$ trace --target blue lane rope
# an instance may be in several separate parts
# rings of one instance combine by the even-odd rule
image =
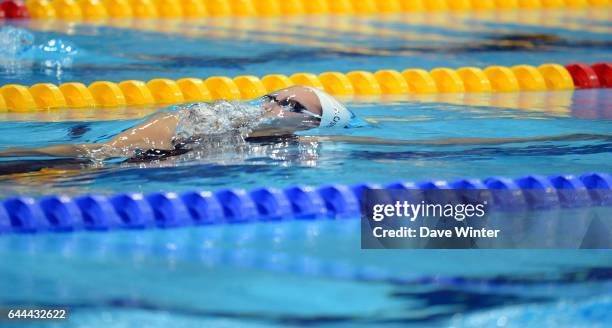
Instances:
[[[215,192],[188,192],[180,194],[169,192],[160,192],[143,195],[138,193],[122,193],[110,196],[94,195],[85,195],[72,198],[64,195],[53,195],[36,200],[29,197],[13,197],[0,202],[0,233],[65,232],[83,230],[105,231],[123,229],[171,228],[185,226],[286,220],[290,219],[309,220],[332,218],[356,218],[360,216],[363,190],[376,188],[429,190],[434,189],[454,189],[458,190],[481,189],[496,190],[494,202],[501,207],[535,209],[558,207],[565,208],[608,205],[612,205],[612,175],[605,173],[590,173],[579,176],[563,175],[546,177],[534,175],[513,179],[501,177],[482,179],[461,179],[450,181],[427,181],[419,183],[397,182],[385,185],[359,184],[351,186],[333,184],[317,188],[296,186],[284,189],[270,188],[260,188],[249,191],[238,189],[226,189]]]

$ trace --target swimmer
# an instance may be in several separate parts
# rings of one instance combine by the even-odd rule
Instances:
[[[196,141],[205,133],[218,134],[240,131],[245,139],[292,136],[295,132],[317,128],[328,130],[346,128],[355,115],[337,100],[320,89],[303,86],[293,86],[267,95],[233,107],[225,102],[230,113],[238,108],[243,110],[228,121],[215,120],[214,112],[204,103],[198,103],[179,105],[152,115],[137,125],[122,132],[106,142],[83,144],[66,144],[42,148],[24,149],[16,149],[0,151],[0,156],[50,156],[73,157],[127,157],[126,154],[135,154],[153,150],[167,154],[176,155],[186,152],[185,148],[190,143]],[[202,126],[194,128],[194,122]],[[211,115],[203,115],[197,112],[204,112]]]
[[[66,144],[41,148],[15,149],[0,151],[0,157],[55,156],[60,157],[101,159],[123,157],[137,161],[161,159],[186,153],[194,143],[200,143],[204,146],[211,140],[209,136],[237,133],[241,139],[246,141],[268,137],[295,137],[296,132],[318,128],[320,132],[313,136],[298,136],[299,140],[317,142],[339,142],[380,145],[485,145],[545,141],[567,141],[601,139],[610,139],[611,135],[573,134],[535,138],[457,138],[438,140],[391,140],[372,137],[344,136],[337,132],[342,129],[350,127],[358,118],[340,102],[322,90],[316,88],[303,86],[292,86],[247,102],[237,102],[197,103],[174,106],[145,118],[138,124],[121,132],[104,142],[81,144]],[[215,110],[222,110],[226,104],[225,114],[233,115],[230,120],[221,120],[225,115],[215,115]],[[214,139],[223,142],[228,142],[223,139]]]

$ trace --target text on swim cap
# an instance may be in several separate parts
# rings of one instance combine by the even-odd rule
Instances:
[[[336,125],[341,118],[340,119],[339,113],[339,109],[336,107],[334,107],[334,116],[332,120],[328,126],[328,127],[332,127]]]

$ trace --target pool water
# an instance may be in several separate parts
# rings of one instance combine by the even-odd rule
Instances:
[[[612,92],[606,90],[569,92],[531,93],[505,101],[516,108],[495,106],[493,96],[481,96],[477,99],[455,99],[449,94],[434,102],[420,102],[408,99],[380,99],[349,102],[349,107],[369,123],[365,126],[339,132],[346,136],[379,138],[385,141],[394,140],[435,141],[476,137],[492,139],[513,138],[545,138],[541,141],[484,145],[478,143],[469,145],[453,144],[460,141],[449,140],[450,145],[374,145],[358,141],[352,142],[290,142],[286,143],[254,142],[235,151],[227,150],[199,154],[195,152],[153,163],[124,163],[118,158],[107,164],[51,163],[44,171],[24,172],[30,164],[34,169],[43,158],[13,158],[1,160],[0,167],[6,172],[0,178],[3,187],[0,195],[61,193],[78,194],[86,192],[109,193],[120,191],[147,192],[159,191],[214,190],[231,187],[251,189],[262,186],[284,187],[297,184],[318,185],[333,183],[352,184],[364,182],[387,183],[403,180],[418,181],[433,179],[483,178],[499,175],[515,177],[531,174],[579,174],[595,171],[607,172],[612,170],[610,155],[612,140],[609,135],[612,113],[606,104],[612,104]],[[36,121],[0,121],[0,149],[12,147],[41,147],[65,143],[85,143],[108,139],[111,134],[131,126],[136,118],[122,120],[128,113],[113,112],[114,120],[94,121],[71,117],[71,121],[51,122],[58,113],[33,114]],[[594,140],[575,140],[549,141],[548,138],[573,134],[593,135]],[[597,100],[596,106],[579,103],[583,93]],[[589,111],[595,118],[583,118],[580,113]],[[560,104],[552,108],[548,102],[551,97]],[[28,115],[20,115],[16,119],[29,120]],[[524,104],[532,102],[534,107]],[[311,135],[308,131],[300,134]]]
[[[122,326],[173,327],[265,327],[295,325],[346,327],[360,326],[467,327],[607,327],[612,321],[612,253],[606,250],[360,250],[358,219],[290,221],[166,229],[0,236],[0,305],[68,306],[71,310],[71,321],[47,326],[94,327]],[[314,17],[267,19],[145,20],[113,21],[103,24],[46,21],[0,22],[11,27],[0,31],[0,84],[81,81],[195,77],[282,73],[447,67],[612,61],[610,12],[603,10],[539,11],[466,14],[390,15],[355,17]],[[206,190],[271,186],[378,183],[475,177],[568,174],[612,171],[612,90],[603,89],[550,92],[526,92],[506,94],[453,94],[359,97],[343,99],[368,125],[340,132],[343,137],[367,137],[391,140],[438,141],[467,138],[537,138],[537,141],[516,143],[427,145],[420,144],[376,145],[364,142],[314,142],[254,143],[243,149],[199,156],[192,153],[152,163],[126,163],[119,159],[95,164],[44,158],[13,158],[0,160],[0,199],[18,194],[29,195]],[[160,108],[152,107],[57,111],[22,113],[0,113],[0,150],[15,147],[42,147],[56,144],[100,141]]]
[[[145,324],[150,327],[250,326],[265,327],[290,325],[351,326],[376,326],[380,325],[426,327],[448,326],[463,327],[499,326],[510,327],[539,327],[544,321],[558,327],[603,327],[610,322],[610,263],[612,255],[608,250],[420,250],[361,250],[359,244],[359,219],[347,219],[215,226],[164,230],[3,236],[0,250],[5,263],[14,263],[20,266],[1,266],[2,285],[0,296],[4,304],[14,305],[65,306],[72,310],[70,327],[101,326],[131,326]]]
[[[192,20],[116,20],[104,24],[64,22],[58,20],[11,22],[13,26],[29,29],[28,35],[8,38],[6,49],[11,49],[0,56],[0,83],[34,84],[40,82],[60,83],[74,81],[88,83],[98,80],[118,81],[132,79],[170,78],[251,75],[260,76],[279,73],[288,75],[298,72],[312,72],[365,70],[423,68],[474,66],[504,65],[583,62],[588,63],[610,61],[612,42],[609,10],[574,10],[505,11],[473,13],[438,13],[346,17],[340,16],[312,16],[259,19],[255,18],[211,18]]]

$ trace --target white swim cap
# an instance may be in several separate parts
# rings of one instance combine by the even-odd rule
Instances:
[[[336,99],[322,90],[314,87],[307,87],[317,95],[321,104],[322,112],[319,128],[324,129],[343,128],[348,125],[353,115],[345,106]]]

